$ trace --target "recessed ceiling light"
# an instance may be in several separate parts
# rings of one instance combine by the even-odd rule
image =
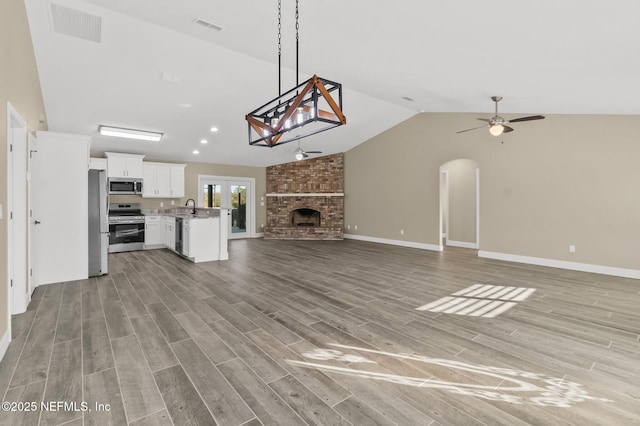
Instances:
[[[216,127],[214,126],[210,128],[210,131],[213,132],[217,132],[220,130]]]
[[[186,103],[179,104],[180,107],[185,108],[191,108],[192,106],[191,104],[187,103]]]
[[[193,150],[192,153],[197,155],[198,153],[199,155],[199,151],[197,150]]]
[[[142,140],[148,141],[159,142],[163,135],[162,133],[145,131],[141,130],[121,128],[99,125],[99,131],[100,135]]]
[[[203,139],[199,142],[202,144],[206,144],[209,142],[205,139]]]

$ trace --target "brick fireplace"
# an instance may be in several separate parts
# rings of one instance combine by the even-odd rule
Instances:
[[[344,192],[343,153],[273,166],[267,168],[267,225],[264,231],[265,238],[272,239],[342,240],[343,236]]]

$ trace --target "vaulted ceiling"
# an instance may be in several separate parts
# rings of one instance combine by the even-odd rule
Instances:
[[[428,0],[376,1],[300,0],[300,81],[314,74],[343,84],[346,125],[302,140],[303,148],[328,154],[346,151],[419,112],[477,112],[489,116],[493,110],[490,95],[503,95],[500,112],[525,114],[640,114],[638,87],[640,60],[638,53],[640,3],[627,0],[594,1],[566,0],[515,1],[511,0],[458,0],[447,2]],[[295,143],[269,149],[248,146],[245,114],[275,97],[278,89],[277,44],[277,0],[25,0],[50,130],[93,135],[92,153],[111,151],[141,153],[156,159],[262,166],[292,161]],[[295,0],[282,0],[283,90],[295,86]],[[164,132],[161,143],[140,142],[97,135],[98,124]],[[58,6],[85,17],[94,34],[78,33],[59,25],[51,12]],[[223,28],[218,30],[193,23],[198,18]]]

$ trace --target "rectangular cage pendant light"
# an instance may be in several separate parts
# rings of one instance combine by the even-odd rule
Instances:
[[[248,129],[249,145],[271,147],[290,142],[346,124],[346,118],[342,112],[342,85],[319,77],[315,74],[313,77],[246,115]]]

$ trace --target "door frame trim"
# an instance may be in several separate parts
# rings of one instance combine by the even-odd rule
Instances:
[[[7,122],[6,126],[7,136],[7,206],[6,210],[8,235],[7,240],[7,313],[9,330],[11,326],[11,315],[25,312],[31,295],[27,290],[28,278],[27,252],[29,248],[27,239],[29,222],[27,209],[28,195],[24,193],[25,201],[24,209],[17,209],[14,198],[15,192],[15,182],[13,178],[16,171],[16,163],[13,155],[16,151],[13,146],[21,142],[25,157],[20,164],[23,168],[25,181],[25,190],[28,168],[26,155],[27,149],[28,127],[24,119],[11,103],[7,101]],[[16,253],[24,257],[24,271],[20,272],[20,277],[25,280],[17,280],[14,268]],[[24,213],[25,229],[17,235],[15,225],[15,218]],[[24,133],[24,141],[15,140],[13,133],[16,129],[21,129]],[[25,293],[16,303],[16,296]],[[10,283],[13,279],[13,291]]]

